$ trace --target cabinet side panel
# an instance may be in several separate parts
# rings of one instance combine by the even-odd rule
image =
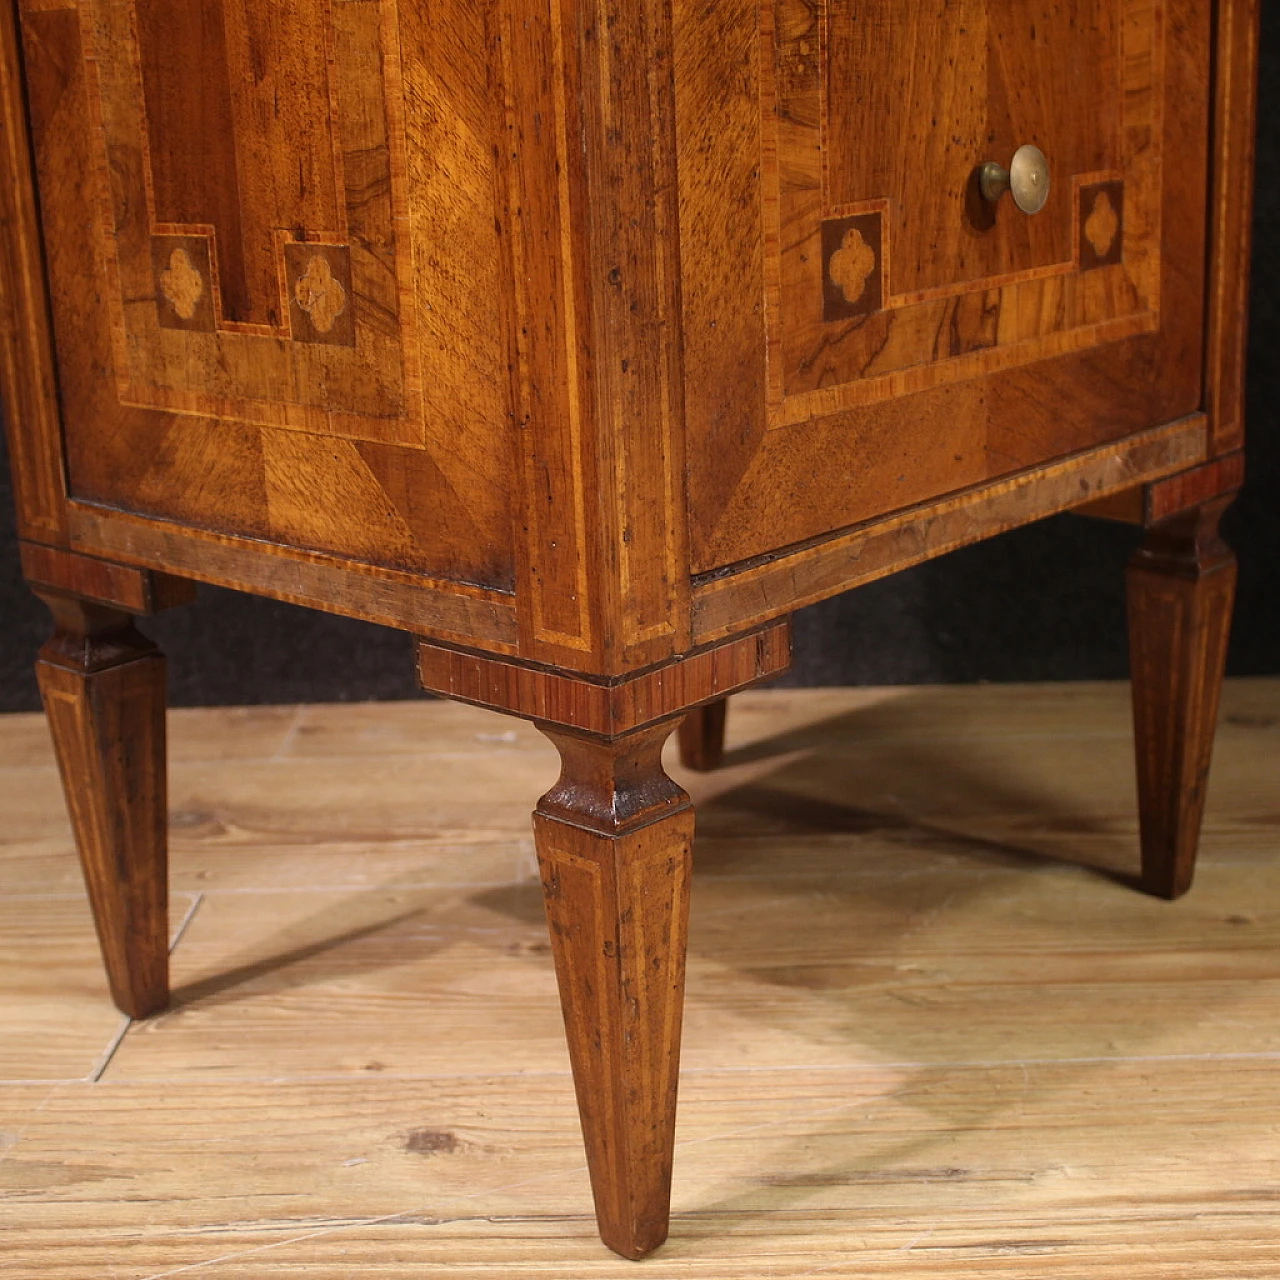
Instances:
[[[1240,448],[1244,440],[1244,389],[1253,195],[1260,0],[1224,0],[1218,7],[1214,65],[1214,154],[1211,204],[1210,282],[1206,372],[1206,407],[1210,420],[1212,450],[1216,455]]]
[[[71,494],[83,502],[254,542],[261,554],[292,546],[346,561],[509,591],[513,586],[509,391],[494,153],[502,116],[487,58],[495,4],[406,0],[192,0],[19,0],[53,312]]]
[[[23,92],[22,71],[13,5],[0,2],[0,377],[20,535],[37,541],[65,542],[64,471],[44,269],[34,197],[34,182]]]

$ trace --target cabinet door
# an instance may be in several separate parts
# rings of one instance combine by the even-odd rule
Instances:
[[[1200,406],[1210,9],[1194,0],[764,0],[682,7],[676,53],[694,572],[714,569],[1184,416]],[[1007,196],[996,205],[983,198],[976,175],[986,160],[1008,165],[1017,148],[1030,142],[1048,157],[1052,189],[1043,211],[1029,217]]]
[[[426,5],[370,0],[17,0],[48,267],[70,488],[75,499],[178,523],[487,586],[510,588],[514,571],[508,502],[510,402],[502,371],[508,360],[493,140],[500,130],[503,103],[487,68],[492,4],[450,0]]]

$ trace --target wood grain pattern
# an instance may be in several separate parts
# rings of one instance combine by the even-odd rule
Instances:
[[[509,23],[502,67],[509,97],[508,126],[512,158],[507,197],[515,291],[518,443],[528,537],[522,549],[522,590],[529,602],[522,625],[527,657],[579,667],[586,652],[596,670],[614,673],[668,657],[689,645],[680,344],[664,340],[677,323],[680,267],[675,194],[668,181],[675,154],[669,5],[653,0],[620,10],[545,0]]]
[[[675,178],[676,155],[671,0],[645,0],[633,9],[598,1],[579,40],[585,58],[583,84],[587,128],[585,161],[597,175],[588,206],[591,278],[608,284],[593,291],[592,345],[598,354],[593,371],[597,424],[608,466],[599,477],[599,493],[615,504],[604,525],[613,553],[604,581],[617,583],[620,649],[606,670],[619,671],[688,651],[690,642],[682,348],[669,337],[678,329],[682,263]]]
[[[1223,455],[1201,466],[1088,503],[1074,510],[1076,514],[1116,520],[1151,527],[1220,496],[1237,493],[1244,483],[1244,454],[1238,451]]]
[[[1256,0],[1205,8],[1189,0],[1073,0],[1032,13],[966,0],[959,23],[843,4],[637,4],[624,11],[541,0],[515,12],[490,1],[352,0],[247,10],[242,1],[15,0],[21,32],[9,29],[12,209],[25,263],[8,274],[39,286],[34,204],[22,194],[22,110],[31,118],[64,415],[65,469],[52,417],[13,448],[55,522],[32,540],[57,545],[69,520],[76,549],[344,611],[594,678],[642,670],[867,577],[831,550],[871,521],[967,510],[965,529],[928,527],[921,549],[887,553],[877,573],[1018,522],[1028,474],[1054,475],[1034,515],[1064,507],[1074,465],[1086,499],[1108,448],[1138,467],[1144,434],[1206,406],[1202,360],[1215,387],[1240,342],[1238,279],[1256,46]],[[1054,195],[1040,220],[972,204],[972,166],[1033,136],[1050,150]],[[767,597],[729,585],[727,568],[769,577]],[[870,312],[823,320],[838,282],[846,306]],[[14,334],[45,311],[28,287]],[[32,397],[10,359],[10,397]],[[1213,294],[1208,336],[1203,317],[1208,260]],[[789,574],[811,552],[819,574]]]
[[[253,301],[265,313],[268,299],[278,293],[273,268],[268,273],[268,288],[251,301],[236,146],[236,124],[233,116],[232,79],[223,6],[215,0],[137,0],[133,6],[139,76],[146,111],[147,147],[144,155],[155,222],[206,227],[217,246],[217,281],[223,312],[234,321],[254,320]],[[272,239],[269,234],[248,247],[258,261]],[[277,302],[271,322],[281,321]],[[235,76],[237,88],[248,69]],[[254,284],[262,285],[260,270]]]
[[[1020,276],[1073,259],[1073,175],[1121,169],[1128,140],[1122,140],[1120,97],[1124,82],[1120,60],[1154,16],[1146,6],[1071,0],[1022,21],[980,0],[965,0],[959,7],[935,0],[908,11],[887,0],[873,0],[868,5],[828,5],[823,34],[826,72],[820,89],[825,199],[836,208],[887,197],[894,259],[894,294],[926,293],[1000,276]],[[1002,206],[986,235],[977,235],[965,203],[976,156],[1007,161],[1022,142],[1035,142],[1051,159],[1056,197],[1041,215],[1027,219]],[[913,57],[893,60],[886,76],[873,71],[889,49],[912,46]],[[797,25],[792,21],[783,37],[794,42]],[[921,176],[928,175],[928,198],[922,198]],[[1151,74],[1150,64],[1127,74]]]
[[[699,248],[683,268],[682,300],[691,564],[700,563],[703,512],[723,510],[749,466],[763,432],[767,382],[766,331],[761,287],[777,256],[764,234],[763,194],[759,166],[765,139],[759,92],[762,50],[758,32],[761,8],[757,0],[722,0],[713,7],[685,4],[674,5],[674,56],[678,136],[681,140],[678,171],[681,235]],[[714,446],[697,447],[703,433]]]
[[[1215,1047],[1198,1061],[1006,1062],[927,1069],[855,1062],[834,1070],[722,1071],[691,1079],[682,1090],[681,1188],[674,1235],[689,1238],[688,1252],[670,1247],[661,1268],[673,1280],[789,1280],[806,1267],[843,1280],[928,1280],[954,1270],[979,1280],[1017,1280],[1031,1264],[1049,1280],[1159,1280],[1186,1268],[1209,1280],[1264,1277],[1274,1255],[1275,1211],[1266,1194],[1269,1150],[1256,1118],[1275,1104],[1274,1069],[1266,1060],[1234,1060]],[[50,1179],[28,1194],[7,1233],[7,1262],[19,1280],[35,1280],[53,1259],[67,1276],[102,1274],[126,1253],[141,1275],[187,1266],[222,1280],[250,1269],[286,1280],[340,1280],[363,1268],[404,1280],[425,1271],[455,1280],[533,1272],[600,1280],[625,1272],[599,1245],[576,1199],[583,1194],[579,1155],[562,1136],[573,1120],[562,1076],[507,1076],[479,1081],[462,1078],[222,1082],[4,1087],[0,1092],[4,1122],[25,1121],[11,1176]],[[432,1152],[407,1149],[412,1134],[453,1135],[456,1146]],[[792,1169],[785,1185],[759,1171],[760,1161]],[[761,1217],[777,1222],[785,1241],[750,1228]],[[532,1176],[512,1187],[510,1166],[517,1162]],[[375,1135],[353,1148],[352,1131]]]
[[[364,568],[293,549],[269,556],[239,540],[202,531],[181,530],[166,523],[117,516],[92,506],[71,504],[70,517],[72,543],[85,551],[95,549],[130,563],[178,570],[186,577],[372,621],[446,639],[482,643],[495,652],[514,651],[517,642],[516,609],[510,593],[430,579],[412,573]]]
[[[44,1097],[62,1080],[93,1078],[125,1019],[111,1002],[91,913],[83,891],[55,896],[53,876],[36,881],[44,895],[36,906],[20,876],[10,877],[9,870],[21,871],[21,847],[11,847],[12,861],[5,859],[5,890],[0,899],[0,1014],[4,1018],[5,1034],[0,1043],[0,1082],[29,1081]],[[6,1159],[12,1154],[16,1126],[0,1121]],[[44,771],[49,790],[59,791],[56,767],[48,757]],[[48,730],[42,722],[44,756],[49,757]],[[11,1237],[11,1223],[6,1221],[6,1237]],[[22,842],[30,851],[36,843]]]
[[[535,809],[534,826],[543,890],[600,1232],[605,1243],[625,1257],[642,1258],[665,1241],[668,1229],[688,924],[693,814],[687,794],[663,773],[660,752],[674,725],[669,722],[609,742],[544,729],[562,756],[561,777]]]
[[[152,572],[35,543],[21,543],[20,548],[23,576],[34,589],[43,589],[118,608],[126,612],[145,615],[190,603],[195,599],[195,583],[169,574]]]
[[[254,7],[215,0],[135,0],[137,46],[146,107],[151,197],[157,223],[208,225],[217,244],[222,311],[228,320],[277,328],[286,324],[275,252],[278,227],[342,233],[331,109],[332,34],[319,1]]]
[[[99,504],[249,539],[260,555],[274,541],[343,559],[509,590],[514,574],[507,455],[509,437],[503,321],[488,303],[497,291],[493,137],[499,110],[491,105],[478,139],[457,134],[454,107],[475,92],[441,72],[437,37],[418,6],[378,0],[300,8],[274,5],[255,17],[228,0],[185,6],[181,23],[157,0],[134,23],[131,5],[51,5],[24,1],[25,63],[42,201],[72,493]],[[322,289],[307,285],[306,297],[338,299],[323,333],[297,298],[313,256],[329,267]],[[461,263],[409,249],[419,225],[434,241],[474,250],[465,294],[457,288]],[[179,247],[181,274],[196,309],[178,318],[160,283]],[[422,215],[441,187],[440,164],[449,168],[449,221]],[[419,323],[448,303],[451,325]],[[408,98],[436,106],[405,118]],[[422,379],[422,350],[430,353],[436,376]]]
[[[681,763],[686,768],[702,772],[715,770],[723,761],[728,699],[723,698],[691,711],[681,722],[678,733]]]
[[[688,796],[662,772],[660,746],[681,718],[688,762],[708,766],[721,753],[726,695],[786,669],[790,610],[953,548],[1099,497],[1135,491],[1155,532],[1130,574],[1146,887],[1172,897],[1190,881],[1234,568],[1214,532],[1221,495],[1237,483],[1242,281],[1257,0],[1048,0],[1035,4],[793,0],[696,5],[685,0],[341,0],[9,0],[0,27],[0,218],[13,236],[0,261],[4,388],[11,402],[27,572],[59,617],[40,672],[117,1002],[140,1014],[164,999],[163,665],[121,613],[181,599],[176,573],[412,629],[426,688],[534,720],[560,749],[563,775],[538,806],[536,838],[600,1226],[607,1243],[634,1258],[662,1242],[668,1214],[692,820]],[[804,758],[808,808],[775,793],[734,800],[732,769],[704,783],[732,840],[785,820],[923,833],[998,863],[1017,836],[937,830],[943,778],[915,768],[928,792],[896,827],[887,819],[884,748],[863,757],[855,784]],[[753,981],[811,991],[828,1032],[855,1021],[828,993],[874,987],[888,1049],[921,1045],[912,978],[888,993],[800,945],[783,961],[728,948]],[[327,822],[350,784],[336,754],[273,799],[311,817],[277,834],[252,813],[228,824],[193,794],[184,816],[201,839],[223,838],[240,856],[219,883],[244,885],[245,850]],[[1055,179],[1038,221],[977,199],[975,167],[1031,140],[1048,149]],[[183,1000],[205,1008],[290,966],[326,963],[307,911],[282,960],[255,949],[184,987]],[[394,956],[424,909],[392,884],[350,934]],[[507,809],[448,802],[435,823],[490,865]],[[998,998],[1001,987],[946,938],[920,950],[958,973],[935,1002]],[[1059,1049],[1085,1024],[1109,1046],[1130,1031],[1132,1001],[1111,1001],[1112,1023],[1070,1007],[1052,1020]],[[449,906],[469,918],[529,904],[482,894]],[[432,758],[428,766],[462,793],[476,761]],[[353,1038],[340,1069],[383,1070],[368,1038]],[[722,1023],[708,1043],[796,1043]],[[329,834],[330,869],[371,839],[351,831]],[[1026,1007],[983,1024],[997,1046],[1022,1029]],[[953,883],[921,892],[916,919],[943,911]],[[449,1135],[421,1129],[405,1145],[416,1154],[443,1151]],[[515,751],[506,783],[536,776],[541,758]],[[976,807],[1007,806],[1008,762]],[[751,902],[728,891],[712,935]],[[826,907],[798,901],[801,936]],[[315,1021],[310,992],[286,1013]],[[985,752],[967,747],[971,784]]]
[[[763,221],[764,260],[755,276],[736,271],[729,296],[721,269],[700,256],[685,257],[686,328],[729,325],[728,310],[753,311],[763,289],[767,337],[751,368],[743,348],[732,361],[702,340],[688,362],[692,566],[702,574],[1186,415],[1201,406],[1198,336],[1204,281],[1177,264],[1202,262],[1204,239],[1192,216],[1205,185],[1207,157],[1201,138],[1210,102],[1204,76],[1212,32],[1206,10],[1137,0],[1112,24],[1111,10],[1059,5],[1030,19],[975,2],[964,10],[973,23],[923,25],[910,40],[873,39],[876,26],[849,26],[843,7],[780,3],[765,6],[759,63],[734,62],[732,78],[755,96],[765,132],[759,143],[737,123],[746,105],[732,104],[734,126],[717,132],[680,167],[687,219],[707,217],[701,187],[747,164],[746,148],[756,146],[760,189],[748,195],[733,187],[725,227]],[[989,228],[973,225],[961,180],[946,177],[965,145],[938,166],[908,166],[920,190],[845,192],[852,203],[835,203],[831,184],[860,156],[892,153],[894,144],[863,147],[867,128],[840,135],[826,103],[884,84],[908,85],[897,98],[936,97],[933,110],[905,123],[927,149],[934,115],[937,138],[967,138],[989,111],[1003,146],[1036,133],[1044,104],[1078,93],[1071,110],[1056,105],[1054,132],[1074,158],[1054,190],[1048,224],[1062,231],[1056,267],[1038,259],[1041,233],[1007,206]],[[927,220],[938,203],[964,225],[978,255],[1008,233],[1011,271],[953,284],[950,297],[898,290],[892,228],[904,219]],[[886,220],[886,310],[848,320],[823,321],[822,223],[874,212]],[[1117,181],[1124,183],[1122,259],[1112,266],[1077,262],[1085,193]],[[1119,46],[1102,60],[1129,91],[1089,94],[1093,66],[1071,78],[1051,49],[1090,36]],[[681,27],[688,63],[729,57],[722,25]],[[735,377],[704,383],[699,360],[710,370],[733,367]],[[1046,33],[1059,21],[1077,33],[1055,43]],[[987,129],[976,131],[982,146],[964,173],[985,159]],[[900,268],[909,278],[919,256],[907,248]],[[696,115],[700,103],[690,99],[681,117]],[[1024,81],[1009,68],[1036,66]],[[1045,94],[1022,92],[1033,79]]]
[[[748,691],[736,698],[729,763],[718,774],[676,776],[699,808],[684,1057],[687,1079],[730,1065],[835,1067],[859,1059],[939,1063],[1010,1056],[1193,1054],[1227,1044],[1242,1052],[1270,1053],[1280,1041],[1264,974],[1275,970],[1274,783],[1280,687],[1268,680],[1229,682],[1203,844],[1201,884],[1173,911],[1114,882],[1137,867],[1129,695],[1122,685]],[[310,707],[292,728],[274,709],[175,711],[171,722],[172,885],[204,897],[174,956],[174,987],[189,993],[181,1011],[127,1037],[107,1074],[116,1080],[320,1078],[352,1072],[371,1090],[388,1077],[504,1076],[512,1070],[561,1073],[566,1136],[581,1153],[529,827],[529,808],[557,777],[556,751],[531,727],[440,700],[382,707]],[[7,840],[0,848],[0,877],[36,923],[44,909],[29,895],[66,891],[74,864],[45,729],[33,716],[5,721],[0,746],[46,739],[0,772]],[[63,979],[73,999],[104,988],[74,947]],[[590,1195],[583,1172],[568,1194],[587,1229]],[[47,984],[3,978],[0,1001]],[[50,908],[61,938],[73,930],[63,910]],[[1132,1004],[1113,1000],[1118,982],[1133,993]],[[1132,1018],[1139,1003],[1158,1025]],[[40,862],[58,877],[37,882]]]
[[[39,654],[37,677],[55,747],[112,996],[117,1006],[131,1017],[144,1018],[164,1008],[168,1001],[168,911],[165,731],[165,663],[156,646],[137,632],[127,614],[63,596],[44,594],[55,620],[55,633]]]
[[[1130,644],[1142,847],[1142,882],[1147,891],[1163,898],[1176,898],[1191,888],[1218,712],[1237,575],[1235,557],[1218,532],[1219,518],[1232,499],[1217,499],[1152,528],[1128,571]]]
[[[64,465],[42,248],[40,238],[21,60],[14,7],[0,5],[0,232],[0,379],[19,536],[59,542],[66,536]]]
[[[1206,447],[1206,419],[1198,416],[1023,473],[994,486],[978,486],[942,501],[930,503],[776,556],[762,557],[727,574],[708,574],[694,581],[694,631],[699,642],[709,642],[725,634],[741,616],[764,618],[789,612],[984,537],[1075,506],[1088,495],[1106,495],[1131,489],[1136,476],[1169,474],[1204,459]]]
[[[1253,195],[1260,0],[1229,0],[1217,6],[1213,69],[1213,167],[1210,192],[1211,251],[1209,281],[1209,311],[1206,336],[1206,408],[1211,420],[1212,449],[1216,454],[1238,450],[1244,442],[1243,413]]]
[[[577,95],[576,65],[566,54],[561,7],[545,0],[524,23],[511,18],[502,45],[503,79],[511,98],[505,122],[513,164],[503,171],[513,282],[512,306],[517,322],[512,344],[518,365],[515,398],[521,431],[517,446],[528,532],[520,552],[527,604],[521,615],[526,644],[557,645],[561,651],[593,649],[590,529],[588,525],[588,476],[593,468],[591,427],[583,422],[583,378],[580,342],[588,286],[581,269],[582,245],[574,239],[571,185],[582,183],[580,152],[569,140],[562,105]],[[537,75],[521,76],[519,68],[538,68]]]
[[[786,671],[791,661],[790,625],[788,620],[693,652],[677,660],[620,678],[594,681],[563,673],[449,648],[424,640],[419,645],[419,675],[424,688],[451,698],[504,711],[533,720],[607,736],[624,734]]]
[[[771,393],[774,425],[784,424],[1155,329],[1159,324],[1161,150],[1149,145],[1163,109],[1164,14],[1148,0],[1054,5],[1026,20],[974,0],[957,13],[943,4],[907,15],[882,2],[860,7],[779,4],[772,26],[774,77],[763,80],[764,101],[777,100],[777,168],[766,167],[767,210],[777,205],[780,289],[770,306],[778,362]],[[884,302],[857,324],[832,325],[853,317],[818,306],[829,258],[816,247],[831,221],[874,207],[881,211],[885,231],[876,239]],[[974,171],[996,151],[1004,162],[1025,141],[1036,141],[1051,158],[1053,181],[1047,208],[1031,219],[1005,204],[994,210],[973,199]],[[1124,174],[1132,216],[1126,220],[1124,248],[1105,282],[1080,278],[1101,264],[1080,257],[1081,195],[1108,175]]]

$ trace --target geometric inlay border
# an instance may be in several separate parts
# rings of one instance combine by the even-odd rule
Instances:
[[[330,142],[318,126],[301,143],[306,159],[334,190],[330,215],[306,225],[270,225],[249,245],[276,275],[273,289],[258,287],[255,314],[235,315],[228,293],[228,250],[245,251],[223,226],[166,218],[157,206],[164,176],[155,172],[150,132],[175,122],[156,122],[147,96],[146,27],[172,0],[72,0],[79,22],[96,150],[97,248],[106,278],[120,404],[390,443],[421,445],[425,437],[419,351],[408,236],[406,137],[396,41],[397,0],[300,0],[290,8],[289,22],[310,24],[316,80],[309,91],[329,100],[310,115],[329,124]],[[280,148],[255,147],[252,136],[238,139],[239,209],[269,220],[271,192],[286,185],[268,169],[280,160]],[[236,96],[248,93],[232,67],[230,98],[242,122],[255,116]]]
[[[912,292],[895,292],[890,200],[873,190],[859,204],[834,204],[827,171],[828,111],[828,32],[834,0],[817,0],[802,23],[791,0],[763,0],[760,21],[768,426],[781,427],[1159,329],[1166,36],[1164,0],[1122,0],[1118,138],[1122,148],[1122,170],[1054,176],[1072,203],[1070,256],[1029,270]],[[1115,234],[1100,255],[1085,233],[1096,197],[1105,192],[1116,219]]]

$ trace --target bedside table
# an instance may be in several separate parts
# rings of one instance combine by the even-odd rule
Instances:
[[[545,897],[602,1239],[622,1255],[643,1257],[667,1235],[693,813],[659,757],[677,724],[690,764],[715,763],[728,694],[786,670],[792,610],[1005,529],[1070,508],[1140,523],[1149,531],[1128,577],[1144,888],[1173,898],[1190,886],[1234,587],[1234,561],[1216,526],[1242,479],[1242,378],[1258,0],[1091,0],[905,5],[899,0],[621,0],[614,5],[557,0],[15,0],[0,17],[2,367],[25,572],[56,621],[37,667],[114,997],[134,1017],[165,1007],[167,978],[164,660],[132,618],[183,603],[203,580],[412,631],[426,689],[534,720],[560,750],[563,774],[533,816]]]

